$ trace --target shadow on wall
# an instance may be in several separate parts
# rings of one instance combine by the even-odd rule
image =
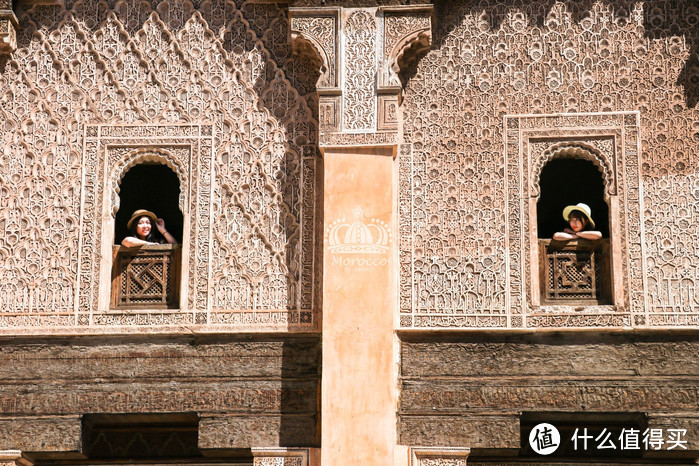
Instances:
[[[699,100],[699,7],[695,0],[663,0],[639,2],[635,0],[612,1],[606,0],[541,0],[534,2],[523,2],[519,0],[500,0],[496,2],[488,0],[474,1],[460,8],[463,3],[458,1],[446,2],[434,2],[437,29],[434,31],[432,49],[440,49],[451,32],[462,21],[464,16],[469,15],[487,22],[492,33],[496,33],[509,15],[520,15],[529,27],[544,28],[548,17],[555,4],[564,3],[565,11],[570,14],[574,23],[578,25],[591,21],[593,7],[598,4],[610,10],[616,22],[621,26],[635,20],[631,17],[635,9],[641,6],[643,10],[643,37],[653,40],[672,38],[679,38],[678,43],[671,46],[682,47],[682,41],[686,42],[689,53],[675,83],[683,88],[687,108],[694,108]],[[527,18],[521,13],[525,6],[528,13]]]

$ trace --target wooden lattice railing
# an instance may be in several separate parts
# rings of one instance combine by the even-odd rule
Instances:
[[[122,309],[134,309],[145,308],[152,309],[179,308],[179,275],[181,250],[179,245],[165,244],[130,248],[115,246],[113,252],[112,297],[112,307]]]
[[[611,304],[611,279],[609,253],[609,239],[602,239],[594,241],[578,240],[564,242],[547,239],[539,239],[539,265],[542,302],[546,304]]]

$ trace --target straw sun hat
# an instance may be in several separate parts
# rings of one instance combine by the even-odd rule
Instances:
[[[127,224],[127,228],[130,230],[134,221],[144,216],[147,217],[151,220],[152,227],[155,228],[155,224],[157,220],[157,216],[153,212],[143,209],[139,209],[134,212],[131,217]]]
[[[586,217],[591,228],[595,228],[595,224],[591,216],[591,211],[590,207],[586,204],[582,203],[578,203],[577,205],[570,205],[564,208],[563,213],[563,218],[567,221],[569,221],[569,217],[572,212],[576,211],[580,212]]]

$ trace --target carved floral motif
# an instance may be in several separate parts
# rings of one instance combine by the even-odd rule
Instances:
[[[375,16],[368,11],[359,10],[351,13],[345,24],[346,46],[345,87],[343,97],[343,107],[344,111],[343,124],[344,129],[351,131],[376,129],[376,81],[375,77],[377,28]]]

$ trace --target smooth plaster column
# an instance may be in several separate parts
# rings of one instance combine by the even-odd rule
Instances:
[[[396,417],[393,324],[395,301],[393,274],[393,252],[395,241],[392,229],[393,207],[393,148],[353,148],[331,149],[324,150],[324,264],[322,337],[323,341],[321,460],[323,466],[372,465],[392,465],[396,433]]]

